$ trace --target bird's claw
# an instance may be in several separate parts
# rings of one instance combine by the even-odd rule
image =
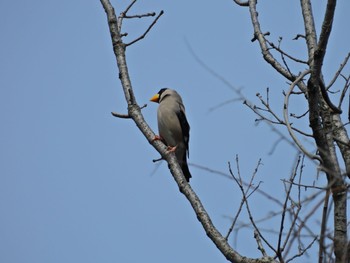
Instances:
[[[171,147],[172,146],[167,146],[167,153],[171,153],[176,151],[177,146]]]
[[[155,135],[153,139],[152,138],[152,142],[157,141],[158,140],[163,141],[162,137],[158,135]]]

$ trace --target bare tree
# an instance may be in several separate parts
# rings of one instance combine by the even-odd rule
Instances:
[[[268,89],[265,97],[257,94],[261,106],[254,105],[246,100],[245,104],[258,115],[260,121],[264,121],[274,126],[285,126],[291,139],[294,146],[298,148],[300,155],[296,158],[295,166],[289,178],[284,180],[285,192],[285,200],[280,200],[259,189],[259,184],[253,184],[260,165],[260,160],[248,183],[242,179],[238,156],[235,163],[236,171],[229,165],[229,173],[224,175],[234,180],[241,192],[242,198],[240,205],[232,220],[232,225],[225,236],[218,231],[194,190],[186,181],[174,154],[168,153],[165,145],[160,140],[154,140],[155,135],[144,119],[140,107],[136,101],[128,71],[125,50],[131,45],[143,39],[162,16],[164,11],[133,15],[127,14],[137,0],[131,1],[130,5],[117,17],[114,9],[108,0],[100,0],[107,15],[114,53],[116,57],[120,79],[128,107],[128,114],[112,113],[116,117],[132,119],[148,141],[160,154],[167,163],[181,193],[187,198],[206,233],[229,262],[288,262],[298,257],[305,255],[310,247],[319,244],[319,262],[349,262],[350,244],[347,238],[347,201],[348,185],[346,181],[350,174],[350,143],[345,124],[341,119],[343,102],[349,86],[350,77],[341,73],[350,56],[349,53],[327,86],[322,73],[322,68],[332,27],[336,6],[336,0],[328,0],[319,38],[317,35],[310,0],[301,0],[300,5],[306,31],[295,36],[296,41],[305,41],[308,57],[304,59],[296,58],[281,48],[282,39],[276,44],[269,40],[270,32],[262,32],[257,10],[257,0],[240,1],[234,0],[235,4],[248,9],[254,32],[253,42],[259,43],[264,60],[289,82],[289,89],[285,92],[284,109],[280,114],[270,107]],[[228,239],[231,233],[248,226],[238,220],[244,207],[250,220],[249,226],[254,229],[254,237],[262,256],[256,259],[243,256],[229,244]],[[124,19],[151,17],[156,16],[143,35],[128,43],[124,43],[123,38],[128,34],[121,31]],[[249,199],[252,194],[261,194],[279,207],[279,211],[260,219],[254,219],[249,204]],[[317,163],[318,171],[327,178],[327,186],[304,185],[302,181],[305,157]],[[266,231],[259,226],[259,222],[268,220],[277,216],[281,219],[279,229],[274,233],[277,237],[277,244],[273,244],[264,236]],[[303,96],[307,102],[308,107],[305,114],[298,116],[290,113],[290,96]],[[313,134],[308,134],[291,123],[289,118],[307,118]],[[323,209],[318,233],[307,225],[315,210]],[[330,92],[330,87],[341,82],[343,87],[336,107]],[[300,136],[310,138],[315,142],[315,150],[301,143]],[[290,65],[291,62],[302,65],[306,69],[302,72],[294,72]],[[308,197],[301,198],[301,188],[314,189]],[[329,226],[328,222],[331,211],[333,215],[333,227]],[[309,203],[309,210],[302,212],[302,207]],[[292,251],[292,247],[297,247],[297,251]],[[336,155],[339,151],[342,160]],[[341,167],[344,162],[345,172]],[[242,97],[238,89],[237,94]]]
[[[347,62],[350,55],[346,56],[343,63],[338,70],[330,84],[326,86],[322,72],[322,68],[332,27],[336,6],[336,0],[328,0],[319,37],[317,37],[311,2],[311,0],[300,0],[302,15],[304,20],[305,34],[300,34],[296,38],[304,39],[308,53],[308,57],[305,61],[293,57],[268,40],[267,34],[262,32],[257,11],[257,1],[253,0],[243,3],[235,1],[237,3],[248,7],[254,32],[253,42],[257,39],[265,61],[269,64],[280,74],[291,82],[290,88],[285,95],[284,112],[283,111],[284,121],[277,119],[279,123],[286,125],[290,135],[302,153],[310,158],[318,161],[320,169],[326,176],[328,182],[325,201],[328,202],[329,189],[332,195],[334,204],[333,216],[334,224],[334,242],[333,246],[335,258],[335,262],[347,262],[348,255],[347,226],[347,197],[348,187],[345,179],[350,176],[350,161],[349,157],[350,151],[349,139],[345,125],[341,119],[342,112],[341,108],[343,99],[349,86],[349,76],[343,76],[344,82],[338,106],[334,105],[329,95],[329,90],[341,74],[343,67]],[[295,134],[295,130],[289,121],[288,109],[289,105],[289,98],[297,85],[299,89],[299,94],[304,95],[308,103],[309,124],[313,132],[312,136],[317,148],[317,154],[312,154],[302,145]],[[322,227],[320,237],[319,262],[323,262],[326,250],[324,244],[325,227]],[[292,72],[287,60],[305,64],[307,68],[303,73]],[[346,168],[343,173],[336,151],[339,150]],[[281,55],[281,62],[270,51],[275,51]],[[325,209],[325,213],[329,212]]]

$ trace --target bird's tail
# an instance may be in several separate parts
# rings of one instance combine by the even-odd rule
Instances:
[[[188,183],[191,177],[192,177],[188,167],[187,161],[185,156],[183,163],[182,161],[181,166],[181,167],[184,175],[187,181]]]

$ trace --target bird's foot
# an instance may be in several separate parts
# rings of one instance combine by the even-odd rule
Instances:
[[[163,141],[163,138],[161,136],[157,135],[156,134],[152,141],[153,142],[158,140]]]
[[[171,153],[176,151],[177,146],[171,147],[172,146],[167,146],[167,153]]]

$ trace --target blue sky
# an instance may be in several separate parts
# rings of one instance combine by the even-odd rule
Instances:
[[[186,199],[181,195],[165,164],[154,164],[151,160],[159,157],[157,152],[150,146],[131,120],[123,120],[112,117],[110,111],[127,112],[119,78],[105,14],[99,1],[34,1],[0,1],[0,115],[1,119],[0,142],[0,261],[5,263],[112,262],[227,262],[205,234]],[[283,99],[282,91],[288,88],[287,83],[264,62],[257,43],[251,43],[252,31],[248,9],[236,6],[232,1],[163,1],[149,0],[136,3],[130,14],[164,10],[164,14],[146,38],[127,49],[127,60],[132,83],[139,105],[148,104],[142,113],[156,132],[156,104],[149,103],[149,98],[161,88],[170,87],[179,91],[183,98],[191,127],[190,150],[190,163],[228,173],[228,161],[234,164],[235,156],[239,155],[242,176],[248,181],[260,157],[262,162],[256,181],[263,181],[261,189],[282,198],[284,189],[280,179],[289,177],[297,151],[285,142],[279,143],[273,154],[268,154],[279,137],[268,125],[255,123],[256,116],[239,101],[213,110],[209,110],[227,100],[238,97],[233,91],[198,64],[189,50],[187,42],[203,61],[238,89],[251,101],[258,103],[254,95],[258,92],[265,94],[266,87],[270,88],[272,106],[281,114]],[[241,200],[240,192],[232,180],[189,166],[193,176],[191,183],[218,228],[225,235]],[[302,41],[296,42],[291,39],[304,30],[298,1],[285,1],[277,2],[269,0],[258,5],[263,30],[271,32],[271,38],[276,44],[279,36],[283,37],[283,46],[294,55],[306,58],[306,51]],[[340,0],[324,67],[326,80],[330,80],[349,50],[349,37],[347,33],[349,2]],[[236,243],[232,237],[230,241],[243,256],[258,257],[252,229],[239,231]],[[124,21],[128,42],[143,33],[153,19],[137,19]],[[257,195],[250,200],[257,218],[274,209],[268,201]],[[300,114],[306,109],[303,99],[294,99],[292,108]],[[309,161],[307,183],[316,180],[315,166]],[[128,5],[129,1],[111,1],[118,14]],[[324,3],[314,8],[316,22],[321,21]],[[317,250],[310,250],[310,257],[299,262],[314,262]],[[274,228],[279,219],[272,219],[264,224],[269,229]],[[310,131],[304,119],[297,124],[306,131]],[[240,220],[249,222],[244,212]],[[303,141],[311,150],[313,144]],[[273,243],[277,237],[270,236]],[[278,128],[286,134],[285,128]],[[304,68],[299,66],[295,72]]]

